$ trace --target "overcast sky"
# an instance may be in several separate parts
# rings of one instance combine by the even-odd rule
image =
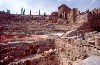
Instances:
[[[39,14],[35,12],[38,12],[39,8],[41,10],[41,14],[43,14],[45,11],[48,15],[49,14],[52,12],[57,11],[59,5],[60,7],[61,4],[65,4],[71,8],[77,8],[81,11],[85,11],[86,9],[90,9],[91,10],[95,8],[100,8],[100,0],[0,0],[0,11],[4,11],[2,10],[6,11],[6,9],[10,10],[12,12],[10,13],[16,14],[16,13],[20,14],[21,13],[21,9],[22,7],[25,8],[26,11],[25,14],[29,14],[29,11],[32,10],[32,14]]]

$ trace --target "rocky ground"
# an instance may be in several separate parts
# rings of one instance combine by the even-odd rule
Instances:
[[[93,65],[91,64],[95,65],[99,65],[100,63],[99,58],[100,60],[100,46],[98,45],[96,45],[96,43],[100,43],[100,40],[97,41],[95,39],[99,38],[100,39],[100,33],[94,32],[89,32],[84,35],[84,39],[81,37],[72,36],[72,37],[55,36],[51,36],[47,38],[44,40],[38,40],[30,43],[26,42],[21,43],[15,42],[17,43],[7,43],[10,41],[1,42],[0,45],[1,49],[0,52],[1,54],[0,53],[1,58],[0,60],[0,64],[5,65]],[[10,42],[12,42],[11,40]],[[96,37],[97,36],[99,37]],[[93,61],[95,62],[92,62]]]
[[[82,22],[86,19],[86,16],[84,20],[84,16],[81,21],[83,21],[80,23],[66,24],[68,23],[64,22],[68,20],[61,19],[57,19],[57,21],[53,20],[53,21],[48,19],[47,20],[45,16],[39,16],[13,15],[5,13],[0,12],[0,31],[3,31],[1,32],[0,33],[0,65],[100,65],[100,40],[99,23],[96,27],[95,25],[96,25],[95,23],[100,21],[99,14],[97,17],[91,14],[92,17],[95,17],[94,20],[91,21],[87,23],[88,22]],[[92,19],[94,18],[89,18]],[[89,25],[90,23],[90,27]]]
[[[50,50],[50,53],[54,48],[54,40],[52,39],[53,40],[49,39],[45,39],[47,40],[42,40],[31,42],[33,43],[30,43],[26,42],[28,43],[25,42],[21,43],[23,42],[17,43],[19,42],[13,43],[8,43],[8,41],[4,42],[1,42],[0,45],[0,49],[1,47],[0,52],[0,56],[1,56],[0,60],[0,64],[2,65],[11,64],[9,65],[16,64],[17,61],[17,65],[19,63],[20,64],[22,62],[26,62],[27,60],[31,60],[29,62],[32,60],[39,59],[37,58],[45,57],[45,54],[49,52],[47,51]]]

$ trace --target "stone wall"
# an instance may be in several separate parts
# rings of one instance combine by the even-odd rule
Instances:
[[[55,47],[57,49],[57,52],[56,53],[57,53],[57,56],[56,56],[59,59],[59,65],[72,65],[72,64],[74,61],[77,61],[78,59],[84,59],[88,57],[88,55],[85,49],[81,47],[77,47],[76,44],[74,43],[74,39],[69,39],[69,40],[68,39],[61,39],[61,38],[57,38],[55,43]],[[78,43],[77,43],[79,45],[86,42],[85,42],[78,41]],[[79,43],[81,43],[79,44]]]
[[[81,15],[83,19],[79,19],[85,23],[80,27],[79,28],[78,30],[91,31],[100,31],[99,28],[100,30],[100,12],[99,11],[100,9],[95,9],[85,14],[83,14]]]
[[[54,49],[54,40],[52,39],[49,39],[45,40],[41,40],[30,43],[26,42],[28,43],[21,43],[23,42],[17,43],[18,42],[14,43],[8,43],[7,41],[5,42],[0,42],[0,49],[1,47],[0,52],[0,64],[2,65],[6,65],[7,63],[7,65],[12,62],[16,61],[17,62],[19,60],[27,57],[27,58],[31,56],[34,57],[34,55],[39,54],[41,54],[45,52],[43,51],[48,51],[50,49]],[[12,42],[11,40],[10,42]],[[21,63],[20,61],[19,63]]]
[[[69,14],[68,12],[68,19],[69,23],[73,24],[78,23],[78,22],[80,19],[80,13],[77,8],[73,8],[70,12]]]
[[[89,17],[87,15],[89,14],[83,14],[78,16],[79,17],[77,21],[79,23],[89,22],[88,21],[87,17]]]
[[[64,4],[62,4],[62,5],[58,7],[58,11],[59,15],[60,18],[67,19],[68,15],[68,13],[69,13],[71,9],[67,6]]]

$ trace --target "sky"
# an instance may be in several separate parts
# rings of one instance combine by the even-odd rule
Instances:
[[[88,9],[93,10],[95,8],[100,8],[100,0],[0,0],[0,11],[4,11],[2,10],[7,11],[7,9],[11,11],[10,12],[13,14],[17,14],[15,13],[20,14],[21,12],[21,11],[22,6],[25,10],[25,14],[29,14],[30,10],[31,10],[33,15],[37,15],[39,10],[41,11],[41,13],[42,15],[45,11],[47,15],[48,14],[52,14],[50,13],[53,12],[58,11],[58,7],[62,4],[66,4],[68,7],[73,8],[78,8],[79,10],[79,11],[83,12],[87,10]]]

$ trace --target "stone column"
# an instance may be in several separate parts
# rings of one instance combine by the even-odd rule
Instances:
[[[64,20],[66,15],[64,11],[63,15],[64,13],[63,17],[64,15]]]

